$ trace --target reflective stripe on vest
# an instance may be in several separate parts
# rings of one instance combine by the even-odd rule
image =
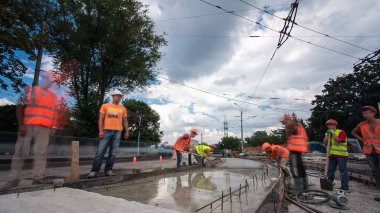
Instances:
[[[298,152],[302,153],[307,152],[308,148],[308,138],[306,132],[304,128],[301,124],[298,124],[297,127],[297,135],[292,135],[288,137],[287,142],[287,148],[289,151]]]
[[[334,138],[335,137],[331,137],[331,144],[330,149],[329,156],[334,155],[340,156],[344,156],[344,157],[348,156],[347,143],[347,138],[346,136],[345,142],[337,143]],[[343,130],[336,129],[334,132],[334,133],[337,137],[342,131]]]
[[[197,154],[203,157],[205,157],[207,155],[205,151],[207,151],[205,150],[211,151],[211,147],[210,147],[206,145],[199,145],[195,147]]]
[[[56,95],[48,90],[44,90],[38,87],[39,86],[34,86],[32,89],[28,88],[27,101],[26,106],[24,112],[24,125],[39,125],[47,127],[54,127],[57,122],[57,114],[56,110],[57,106],[57,99]]]
[[[367,121],[365,121],[359,124],[360,131],[364,140],[363,150],[365,154],[371,154],[374,149],[376,152],[376,153],[380,154],[380,124],[378,123],[374,131],[371,131],[370,127]]]

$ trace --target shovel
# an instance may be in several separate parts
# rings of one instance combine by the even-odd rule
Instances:
[[[330,145],[331,141],[331,136],[328,132],[328,139],[327,148],[325,166],[324,172],[324,176],[321,178],[320,179],[320,185],[321,189],[332,191],[333,191],[333,182],[327,179],[327,175],[329,160]]]

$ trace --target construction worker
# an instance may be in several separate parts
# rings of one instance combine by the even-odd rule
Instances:
[[[376,181],[376,186],[380,188],[380,119],[376,119],[377,111],[375,107],[369,106],[365,106],[361,108],[362,117],[364,117],[365,121],[358,124],[352,132],[352,135],[360,141],[363,142],[363,149],[372,171],[372,175],[373,175]],[[380,201],[380,197],[376,197],[375,200]]]
[[[289,156],[291,172],[294,179],[294,185],[297,190],[301,189],[308,190],[308,179],[306,175],[305,167],[302,160],[302,154],[308,151],[308,137],[305,130],[303,126],[298,122],[296,117],[285,114],[284,118],[283,118],[282,122],[285,126],[287,140],[286,147],[290,152],[290,156]]]
[[[182,160],[182,153],[185,151],[189,151],[189,150],[191,143],[191,139],[197,136],[198,134],[198,130],[194,128],[190,130],[190,134],[185,134],[177,139],[176,143],[174,144],[173,149],[175,150],[177,159],[177,168],[179,168]]]
[[[124,123],[125,133],[124,138],[128,139],[129,135],[128,130],[129,127],[127,117],[127,109],[119,104],[122,98],[122,94],[119,90],[115,90],[111,92],[112,99],[112,103],[107,103],[102,105],[100,110],[98,128],[99,126],[99,137],[100,141],[98,147],[94,160],[91,171],[87,177],[88,178],[92,178],[96,177],[101,167],[102,161],[106,152],[106,151],[109,146],[109,152],[107,160],[105,166],[104,170],[106,176],[112,176],[116,175],[112,171],[116,156],[117,151],[119,148],[121,133],[123,129],[123,125]]]
[[[290,176],[290,173],[287,168],[286,165],[288,161],[289,154],[289,150],[281,146],[275,145],[271,145],[267,142],[265,142],[262,146],[261,150],[266,152],[267,155],[271,158],[275,160],[276,160],[278,166],[284,174],[286,178]]]
[[[18,135],[15,147],[14,155],[12,159],[9,180],[1,189],[4,190],[18,186],[21,174],[24,164],[24,158],[29,156],[30,144],[33,139],[35,143],[35,148],[33,166],[33,179],[32,184],[42,184],[45,175],[47,151],[49,142],[51,137],[55,132],[58,127],[58,118],[63,118],[58,111],[58,99],[56,94],[50,90],[51,86],[53,85],[54,77],[51,72],[42,72],[40,78],[39,86],[28,87],[26,93],[20,97],[19,103],[17,107],[16,114],[18,125]]]
[[[212,156],[212,151],[218,147],[214,144],[213,144],[209,146],[207,145],[199,145],[195,147],[196,155],[194,155],[194,156],[199,164],[200,162],[204,168],[205,166],[205,159],[206,159]]]
[[[328,145],[327,144],[330,136],[330,150],[328,154],[329,160],[327,176],[327,179],[333,182],[335,178],[335,172],[337,165],[341,175],[341,186],[339,189],[347,191],[349,190],[349,176],[347,166],[348,149],[347,148],[347,134],[342,130],[336,128],[338,124],[336,120],[331,119],[326,121],[327,129],[328,129],[323,140],[324,144]]]

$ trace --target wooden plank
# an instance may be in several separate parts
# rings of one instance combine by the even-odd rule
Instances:
[[[65,182],[75,182],[80,180],[79,157],[79,141],[72,141],[71,150],[71,173],[69,176],[65,177]]]

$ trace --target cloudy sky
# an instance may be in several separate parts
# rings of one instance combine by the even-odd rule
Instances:
[[[203,141],[210,143],[218,142],[223,135],[223,122],[226,115],[230,135],[240,136],[240,107],[243,112],[244,137],[258,130],[268,130],[280,127],[279,118],[282,114],[295,112],[299,117],[308,118],[314,95],[320,93],[323,83],[329,79],[351,70],[352,64],[380,46],[380,18],[378,14],[380,10],[380,1],[374,0],[348,1],[343,0],[313,1],[301,0],[296,19],[297,24],[325,33],[358,46],[357,47],[325,37],[295,25],[291,34],[295,37],[330,49],[328,50],[291,38],[278,50],[261,82],[258,86],[260,80],[277,44],[279,34],[243,19],[227,13],[198,0],[143,0],[150,10],[149,14],[156,24],[157,33],[167,33],[168,46],[161,50],[166,53],[158,68],[161,84],[150,87],[146,94],[131,94],[130,97],[146,100],[161,116],[161,127],[165,134],[163,141],[174,142],[175,138],[194,127],[203,132]],[[238,0],[205,0],[228,10],[233,10],[237,14],[278,31],[283,27],[283,21],[260,11]],[[286,17],[289,11],[291,1],[259,0],[244,0],[260,8],[266,8],[279,17]],[[9,98],[2,96],[0,102],[9,101]],[[209,92],[209,94],[195,90],[190,87]],[[189,87],[173,83],[174,80]],[[45,66],[50,66],[47,58]],[[346,55],[331,51],[337,51]]]

